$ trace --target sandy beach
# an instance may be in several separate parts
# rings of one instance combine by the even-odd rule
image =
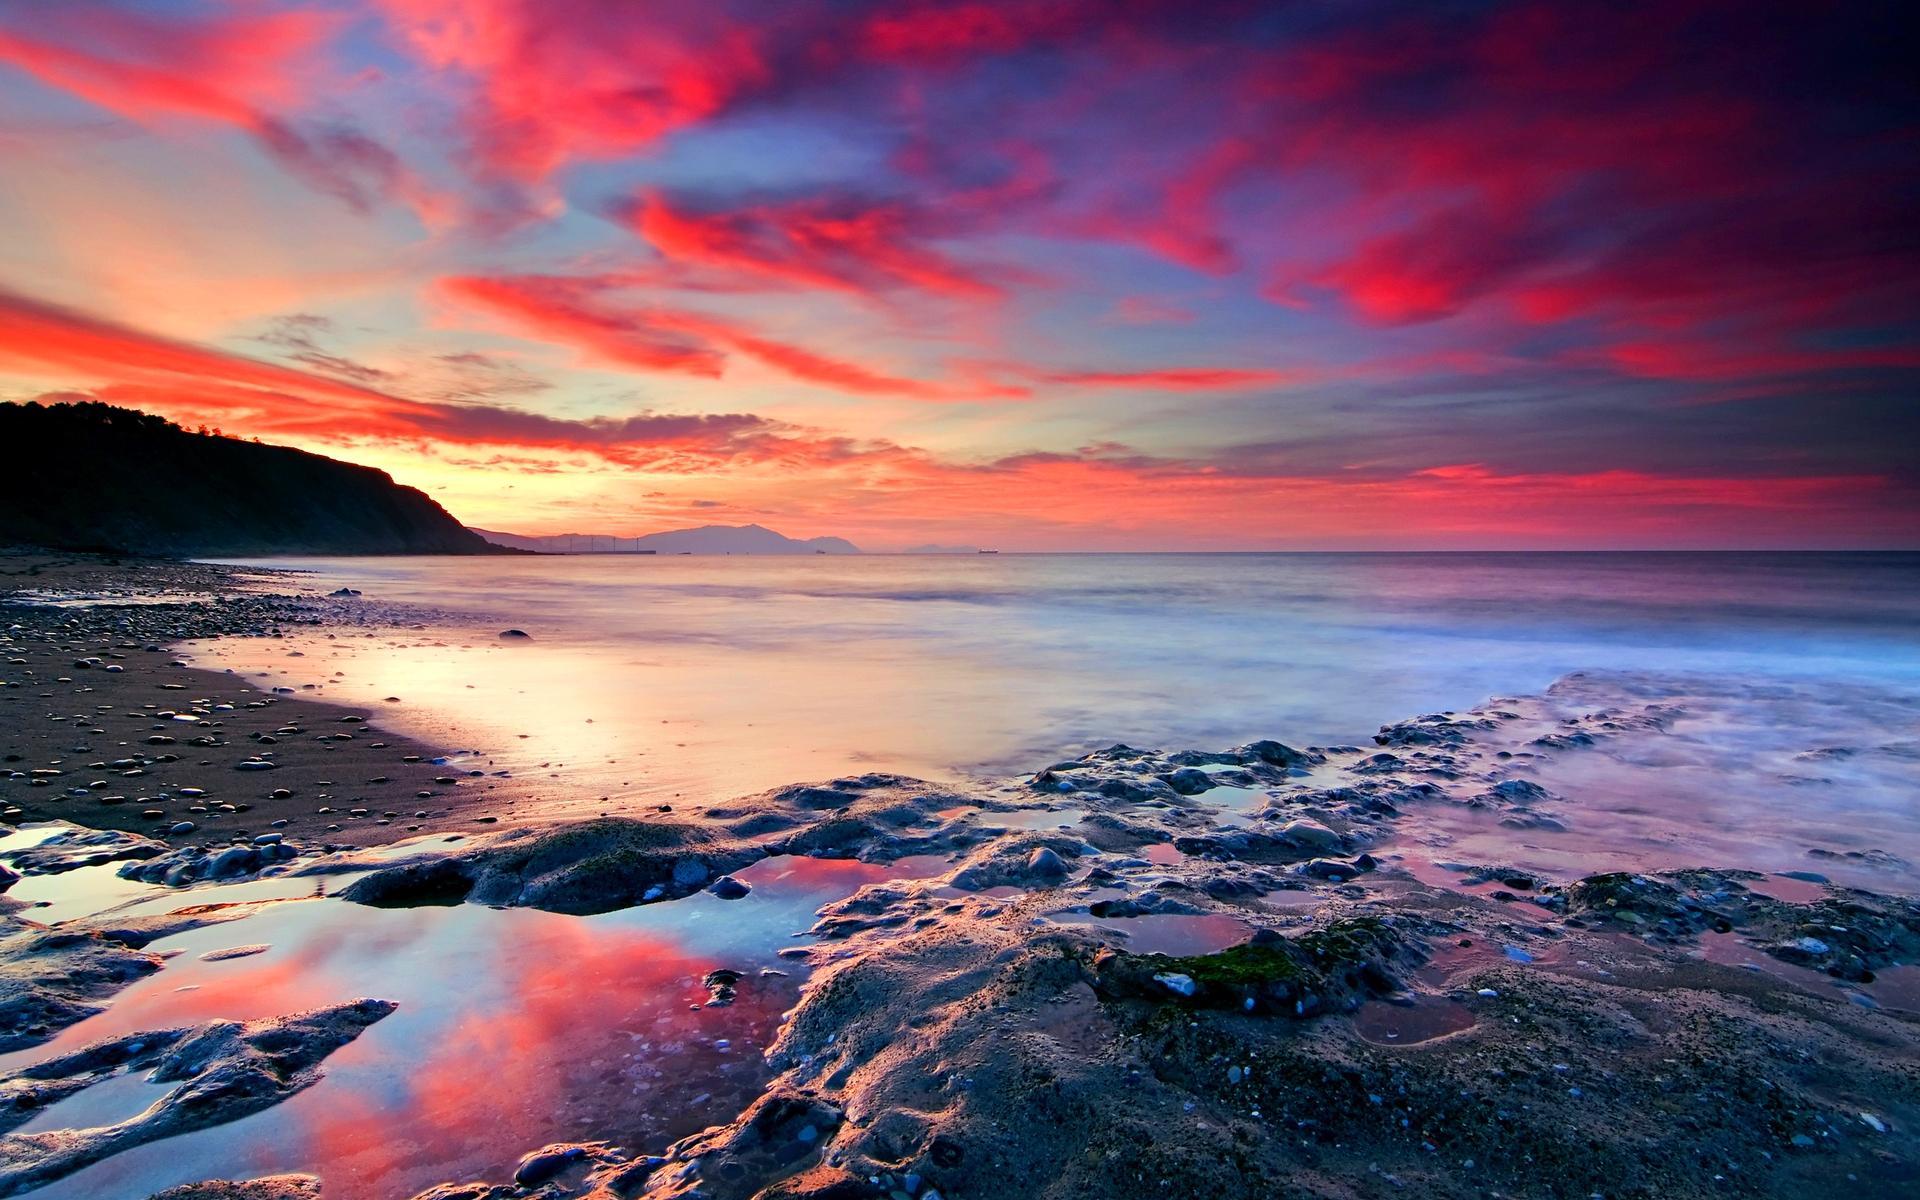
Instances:
[[[1541,872],[1440,850],[1435,821],[1464,812],[1511,839],[1576,818],[1571,800],[1538,782],[1585,755],[1667,737],[1677,701],[1605,706],[1597,682],[1568,680],[1560,700],[1597,700],[1581,718],[1517,700],[1387,724],[1368,746],[1111,747],[995,781],[954,785],[876,771],[673,806],[621,802],[602,815],[542,803],[541,789],[470,757],[384,731],[379,708],[319,703],[183,664],[171,648],[183,640],[402,627],[420,614],[363,597],[318,595],[300,579],[182,563],[117,563],[11,558],[0,726],[8,881],[0,1035],[0,1194],[42,1196],[548,1198],[1275,1196],[1832,1196],[1898,1192],[1920,1183],[1920,904],[1833,882],[1818,870],[1886,871],[1866,851],[1809,858],[1807,871]],[[521,1103],[458,1112],[499,1135],[455,1144],[435,1105],[488,1103],[490,1077],[541,1089]],[[485,998],[503,970],[516,995],[459,1023],[385,1035],[463,991]],[[426,1090],[329,1140],[302,1140],[401,1077]],[[243,1124],[281,1115],[278,1157],[241,1154]]]
[[[0,690],[9,769],[27,773],[27,787],[8,787],[12,821],[56,820],[179,841],[222,843],[281,830],[289,842],[358,846],[381,844],[415,833],[470,828],[483,818],[498,819],[519,797],[511,781],[492,775],[484,760],[449,766],[443,751],[380,729],[378,710],[318,703],[246,684],[225,673],[193,669],[169,651],[174,642],[205,636],[271,636],[306,625],[348,630],[370,621],[385,626],[391,618],[348,598],[274,596],[220,568],[181,563],[107,563],[80,558],[0,558],[0,588],[107,597],[100,606],[7,609],[6,687]],[[112,592],[131,583],[144,601],[185,600],[115,607]]]

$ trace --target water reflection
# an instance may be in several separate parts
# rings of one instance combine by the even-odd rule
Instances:
[[[937,859],[875,865],[779,857],[740,873],[753,890],[744,900],[722,901],[709,895],[589,918],[481,907],[369,909],[330,899],[283,900],[236,924],[213,926],[154,944],[178,952],[165,969],[123,991],[108,1010],[15,1060],[41,1059],[119,1032],[288,1013],[367,995],[396,999],[401,1008],[327,1060],[322,1082],[266,1113],[118,1155],[35,1194],[47,1198],[143,1194],[183,1181],[296,1170],[317,1172],[336,1200],[407,1195],[441,1180],[501,1176],[526,1149],[552,1141],[606,1139],[634,1149],[651,1148],[733,1116],[755,1097],[768,1075],[760,1055],[797,997],[802,969],[776,953],[811,922],[814,909],[867,883],[940,869]],[[65,1114],[111,1118],[142,1085],[116,1080],[66,1101]],[[720,966],[741,973],[732,1004],[713,1007],[702,977]],[[208,962],[198,956],[238,941],[269,943],[271,949],[250,957]]]
[[[1274,735],[1296,743],[1360,741],[1384,720],[1542,689],[1566,671],[1604,668],[1728,672],[1763,679],[1818,677],[1920,687],[1920,555],[1496,555],[1464,554],[710,558],[300,559],[320,591],[353,585],[371,596],[475,613],[470,625],[407,634],[275,642],[232,638],[197,647],[197,660],[360,703],[402,697],[384,720],[441,744],[484,747],[501,763],[581,797],[736,794],[870,766],[937,777],[956,770],[1015,771],[1117,740],[1139,745],[1219,747]],[[507,645],[492,635],[507,624],[533,631],[532,642]]]

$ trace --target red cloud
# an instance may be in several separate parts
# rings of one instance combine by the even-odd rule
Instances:
[[[1197,367],[1113,371],[1052,369],[1017,363],[972,363],[965,379],[932,381],[904,377],[765,337],[750,328],[712,314],[622,302],[609,296],[629,282],[623,277],[453,277],[441,281],[442,291],[505,317],[519,329],[535,337],[580,350],[596,360],[613,365],[714,376],[720,373],[726,352],[741,354],[794,379],[852,394],[947,401],[1023,398],[1031,394],[1030,384],[1077,388],[1130,388],[1181,391],[1233,390],[1284,381],[1288,374],[1269,370]]]
[[[0,292],[0,369],[56,380],[64,387],[84,387],[97,397],[192,423],[216,424],[238,433],[337,441],[372,437],[583,450],[638,463],[658,454],[700,452],[710,461],[739,456],[764,457],[785,451],[759,443],[781,440],[788,428],[751,414],[674,415],[645,413],[631,417],[567,420],[490,405],[429,403],[279,365],[142,332],[119,324],[10,293]]]
[[[502,315],[534,336],[579,348],[603,363],[718,377],[723,369],[724,355],[705,340],[676,331],[666,323],[608,309],[597,299],[598,288],[593,282],[541,275],[504,278],[465,276],[441,280],[443,291]]]
[[[443,290],[503,316],[533,336],[579,349],[598,360],[616,365],[718,376],[728,350],[751,358],[795,379],[856,394],[902,396],[936,401],[1021,395],[1018,390],[990,384],[934,382],[902,377],[770,339],[736,323],[708,314],[654,306],[623,305],[603,295],[624,281],[543,276],[455,277],[441,281]]]
[[[145,122],[164,116],[188,116],[253,129],[262,110],[300,103],[313,54],[340,28],[339,16],[316,11],[244,12],[201,21],[169,20],[90,0],[70,0],[59,5],[35,6],[31,35],[0,30],[0,60],[129,119]]]
[[[436,220],[442,204],[387,147],[362,133],[343,127],[300,128],[276,111],[300,108],[321,86],[320,54],[345,24],[340,14],[310,10],[244,11],[196,19],[168,19],[93,0],[76,1],[35,8],[31,35],[0,28],[0,61],[141,125],[170,117],[213,121],[242,131],[298,178],[362,211],[388,196],[406,200],[428,221]]]
[[[1042,372],[1036,376],[1040,381],[1065,387],[1094,388],[1150,389],[1172,391],[1201,391],[1234,390],[1284,382],[1290,377],[1284,371],[1219,368],[1165,368],[1153,370],[1127,371],[1062,371]]]
[[[914,227],[925,222],[904,205],[829,198],[703,213],[676,206],[658,191],[647,194],[634,210],[632,221],[637,232],[669,259],[792,285],[830,289],[865,295],[899,286],[965,299],[998,299],[1004,289],[923,244],[924,232]]]
[[[465,76],[472,88],[467,120],[479,166],[490,174],[525,182],[541,181],[570,160],[609,158],[647,146],[666,134],[718,114],[739,95],[767,82],[769,70],[751,27],[734,23],[721,6],[600,4],[571,0],[553,4],[528,0],[378,0],[393,29],[428,67]]]

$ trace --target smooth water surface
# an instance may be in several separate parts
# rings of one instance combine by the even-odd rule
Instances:
[[[747,791],[866,767],[929,775],[1016,772],[1117,740],[1145,746],[1219,748],[1266,736],[1295,743],[1361,743],[1384,721],[1543,689],[1567,671],[1601,669],[1828,680],[1920,691],[1920,554],[1413,554],[1407,555],[1092,555],[709,557],[617,556],[283,560],[270,564],[314,571],[313,585],[474,614],[468,627],[281,643],[231,639],[201,646],[197,662],[262,674],[268,682],[367,704],[400,697],[388,724],[546,769],[583,792]],[[493,636],[511,626],[533,638],[511,643]]]

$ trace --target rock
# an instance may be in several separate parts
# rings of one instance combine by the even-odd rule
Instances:
[[[742,898],[749,894],[752,888],[731,876],[722,876],[706,889],[723,900],[733,900]]]
[[[234,846],[222,851],[211,859],[205,868],[204,877],[211,879],[225,879],[251,873],[259,865],[259,855],[254,848],[246,846]]]
[[[724,1007],[733,1003],[737,996],[737,986],[743,977],[740,972],[725,968],[719,968],[708,973],[703,979],[702,984],[711,993],[707,1007]]]
[[[270,944],[250,944],[207,951],[199,956],[202,961],[212,962],[256,955],[271,950]]]
[[[498,636],[502,639],[514,640],[523,639],[530,639],[530,635],[524,631],[516,628],[503,630]]]
[[[170,834],[179,835],[191,833],[195,830],[196,826],[192,821],[185,821],[183,820],[172,825],[169,830]]]
[[[1042,878],[1063,879],[1070,871],[1066,863],[1053,849],[1046,847],[1037,847],[1027,856],[1026,867],[1029,872]]]
[[[345,900],[383,907],[470,902],[584,915],[607,912],[641,903],[656,888],[663,888],[654,899],[686,897],[716,874],[739,870],[767,855],[764,848],[723,840],[712,827],[608,817],[551,826],[506,830],[456,851],[429,855],[369,872],[339,892]]]
[[[229,1122],[266,1109],[318,1081],[322,1060],[398,1007],[391,1000],[361,999],[329,1008],[252,1022],[214,1021],[195,1028],[140,1034],[141,1045],[161,1054],[149,1078],[152,1083],[177,1085],[138,1115],[104,1127],[61,1131],[58,1137],[29,1133],[0,1137],[0,1195],[32,1190],[112,1155],[143,1144]],[[87,1070],[88,1058],[85,1051],[67,1057],[71,1071]],[[6,1090],[19,1075],[0,1076],[0,1091]],[[48,1078],[44,1067],[24,1069],[41,1072],[35,1078]]]
[[[127,941],[91,931],[59,932],[43,930],[8,917],[5,936],[0,938],[0,1054],[16,1051],[48,1040],[65,1027],[104,1010],[105,998],[162,967],[161,957],[140,951]]]
[[[1310,764],[1323,760],[1320,755],[1306,753],[1272,740],[1260,740],[1241,747],[1238,753],[1242,761],[1250,760],[1288,768]]]
[[[157,858],[166,852],[165,844],[136,834],[115,830],[74,829],[56,834],[33,846],[9,853],[13,868],[25,875],[50,875],[122,860],[137,860]]]
[[[277,769],[278,763],[262,759],[249,759],[236,764],[235,769],[241,771],[261,771]]]
[[[587,1148],[577,1144],[554,1144],[529,1154],[521,1159],[514,1174],[514,1182],[522,1187],[537,1187],[553,1179],[570,1166],[584,1159],[588,1153]]]
[[[1213,954],[1181,957],[1110,950],[1095,962],[1097,992],[1111,998],[1137,997],[1165,1002],[1169,991],[1201,1007],[1309,1019],[1331,1011],[1350,1011],[1364,1000],[1394,995],[1402,989],[1392,967],[1409,952],[1408,943],[1390,920],[1370,917],[1346,918],[1294,937],[1264,930],[1248,942]]]
[[[1341,845],[1341,835],[1322,823],[1309,818],[1301,818],[1289,822],[1280,829],[1276,836],[1283,841],[1306,848],[1321,851],[1338,849]]]
[[[1192,997],[1197,993],[1198,985],[1190,976],[1182,973],[1167,972],[1155,974],[1152,979],[1176,994],[1185,997]]]
[[[1196,795],[1209,790],[1216,786],[1215,780],[1209,773],[1193,767],[1182,767],[1162,777],[1175,791],[1183,795]]]
[[[317,1176],[302,1174],[284,1174],[239,1181],[215,1180],[180,1185],[155,1194],[148,1200],[321,1200],[321,1183]]]

